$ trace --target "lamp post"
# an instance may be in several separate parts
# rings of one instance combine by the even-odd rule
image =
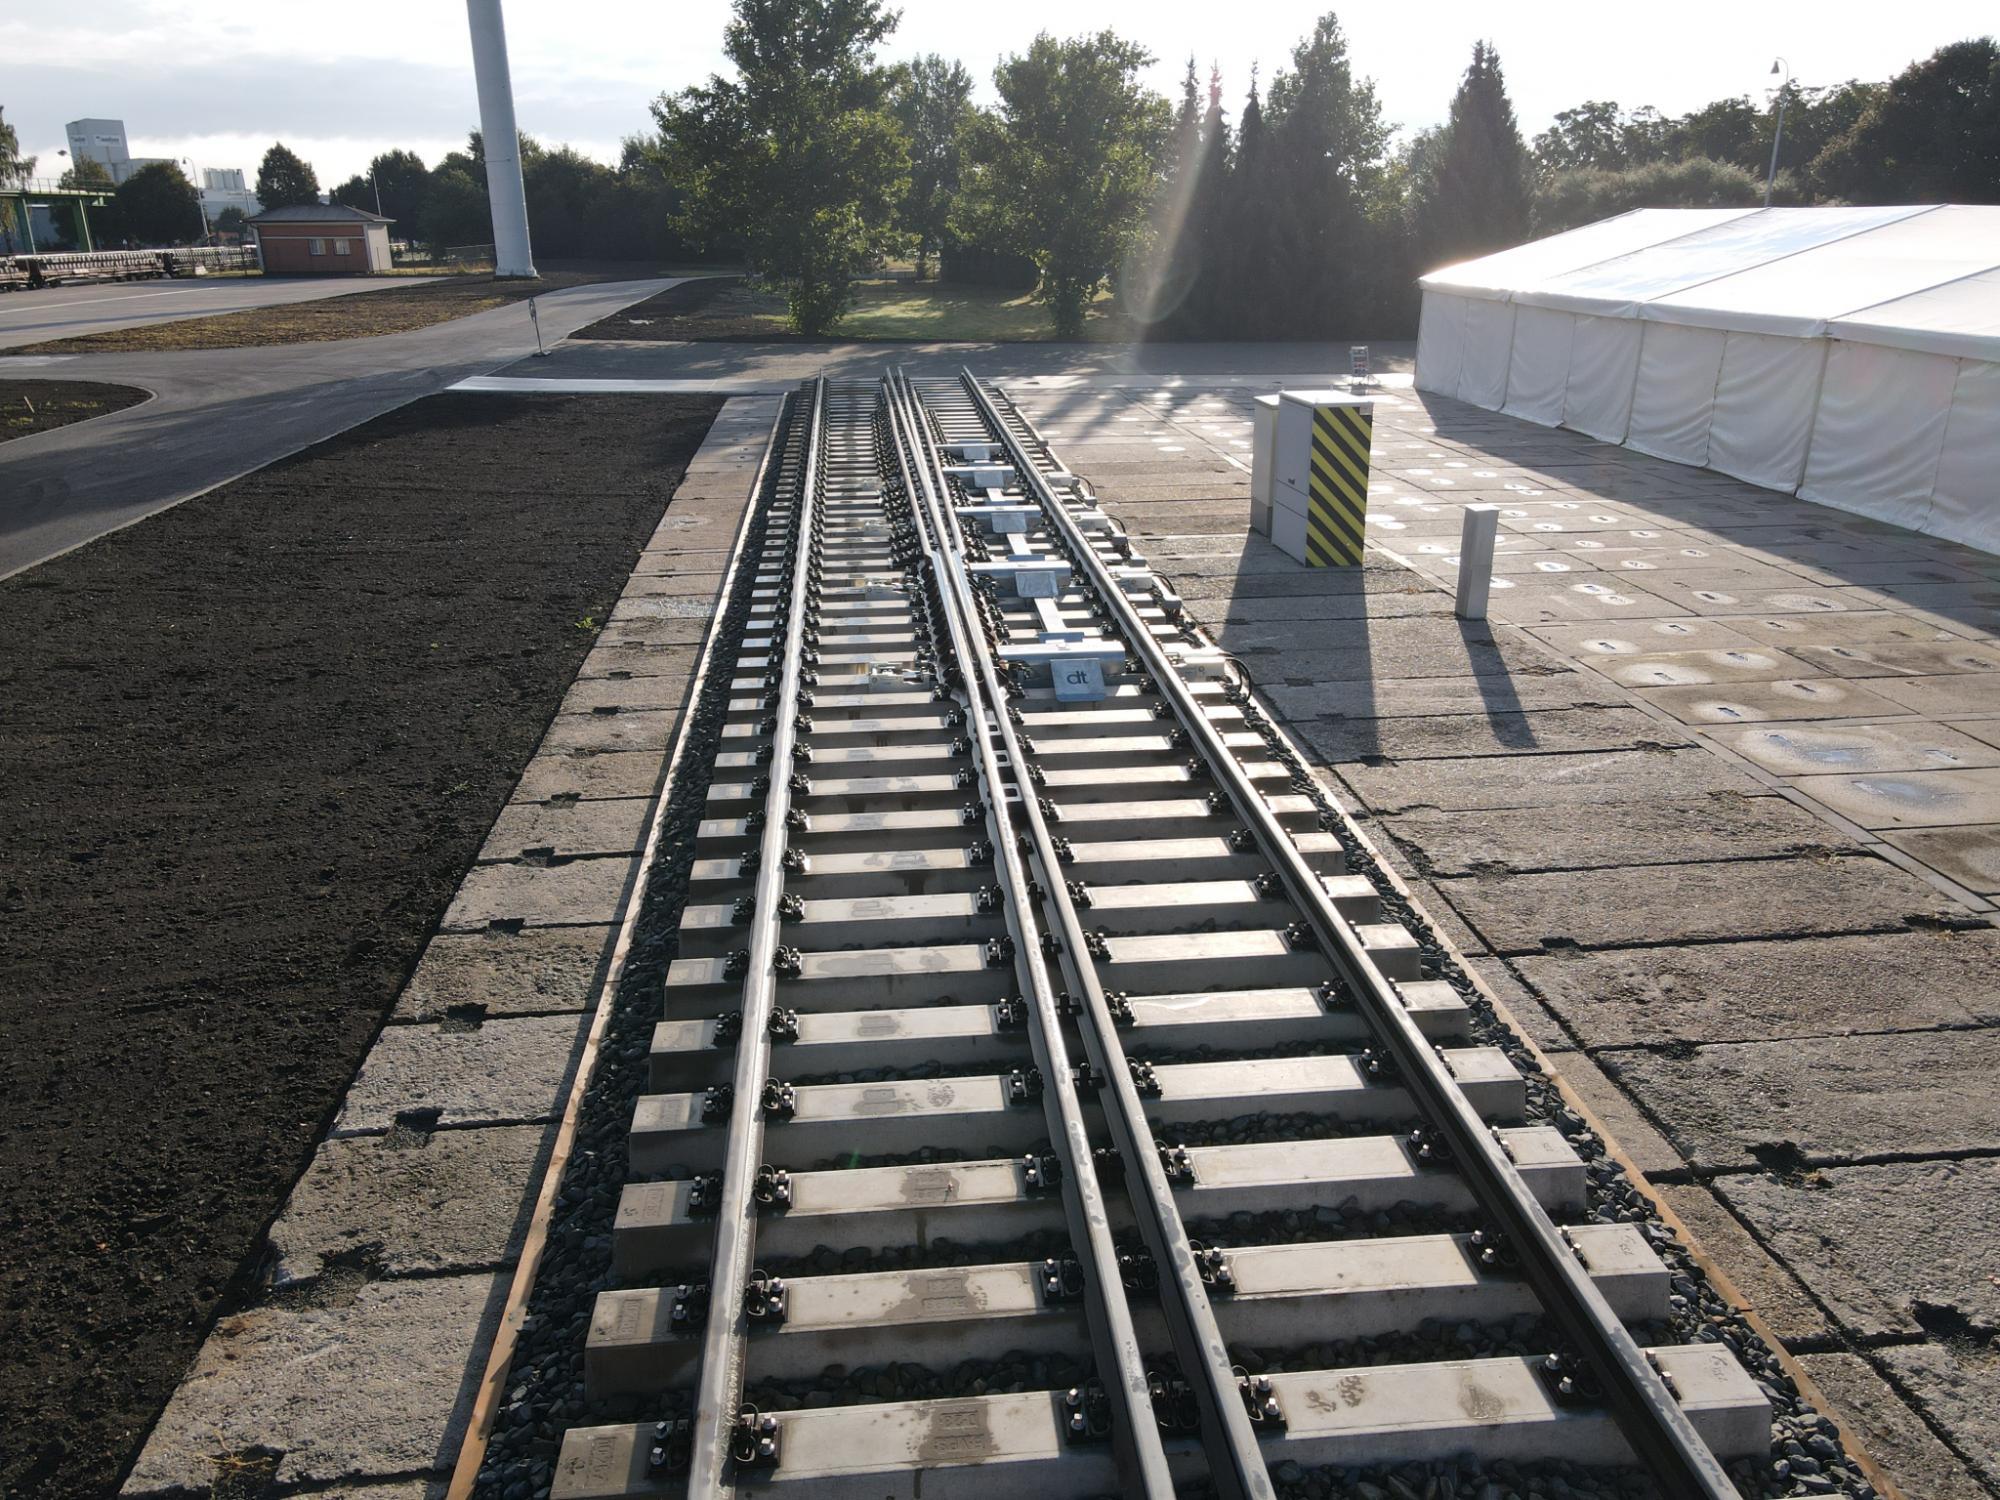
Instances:
[[[1778,75],[1782,69],[1784,77],[1779,89],[1777,117],[1763,206],[1768,209],[1771,205],[1785,112],[1792,77],[1788,62],[1782,58],[1776,58],[1769,71],[1772,76]]]

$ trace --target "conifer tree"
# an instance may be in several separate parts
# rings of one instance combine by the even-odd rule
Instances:
[[[1447,122],[1423,154],[1421,167],[1411,184],[1413,232],[1423,271],[1515,245],[1528,238],[1531,197],[1530,159],[1508,98],[1497,51],[1489,42],[1476,42],[1472,59],[1451,106]]]

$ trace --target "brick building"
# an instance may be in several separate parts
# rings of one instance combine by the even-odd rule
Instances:
[[[246,221],[256,234],[263,270],[272,275],[364,275],[391,269],[391,256],[388,229],[393,220],[363,210],[338,204],[310,204],[271,209]]]

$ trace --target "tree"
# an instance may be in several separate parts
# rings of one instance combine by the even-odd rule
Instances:
[[[107,167],[94,158],[82,157],[76,159],[59,179],[58,186],[65,189],[113,191],[115,183]]]
[[[879,0],[735,0],[735,16],[725,31],[724,50],[737,72],[659,99],[653,106],[669,180],[687,196],[677,223],[702,240],[725,235],[740,240],[757,274],[784,290],[793,327],[811,336],[834,328],[851,303],[853,281],[903,240],[894,217],[909,182],[909,162],[901,131],[885,106],[890,77],[875,60],[875,47],[897,24]]]
[[[1039,276],[1036,296],[1048,306],[1059,337],[1080,336],[1087,308],[1130,245],[1158,182],[1157,165],[1170,124],[1168,103],[1139,84],[1138,74],[1154,60],[1144,48],[1107,31],[1062,42],[1042,32],[1024,53],[1005,58],[994,71],[999,107],[979,135],[974,154],[975,211],[1004,226],[1012,241],[1033,256]]]
[[[448,153],[433,170],[416,232],[437,254],[453,246],[489,244],[492,236],[490,208],[483,174],[466,153]]]
[[[1506,91],[1497,50],[1484,41],[1475,43],[1472,59],[1451,106],[1446,124],[1425,142],[1410,183],[1412,231],[1424,271],[1519,243],[1527,237],[1530,218],[1529,160]]]
[[[524,186],[533,242],[551,259],[582,256],[592,251],[587,230],[594,204],[612,189],[615,175],[610,169],[565,145],[550,149],[538,148],[532,158],[524,156]]]
[[[373,157],[368,172],[354,175],[330,191],[329,196],[333,202],[381,214],[397,222],[404,236],[417,236],[432,179],[419,154],[397,148]]]
[[[1391,181],[1387,168],[1388,134],[1372,83],[1355,77],[1337,17],[1328,13],[1294,49],[1291,68],[1273,78],[1265,110],[1274,156],[1275,192],[1285,211],[1275,217],[1268,274],[1286,295],[1284,332],[1293,337],[1352,333],[1379,322],[1380,307],[1389,295],[1406,298],[1406,270],[1381,241],[1399,236],[1400,205],[1394,213],[1372,214],[1390,201]]]
[[[120,235],[146,245],[171,245],[188,243],[203,231],[197,192],[174,162],[154,162],[139,169],[115,190],[114,210]]]
[[[265,211],[283,207],[312,204],[319,202],[319,184],[312,168],[281,142],[276,142],[263,156],[256,182],[255,194]]]
[[[1185,337],[1216,337],[1223,331],[1229,270],[1229,247],[1236,233],[1229,221],[1229,181],[1232,157],[1230,131],[1221,107],[1220,69],[1212,66],[1198,149],[1193,170],[1181,238],[1187,289],[1170,326]]]
[[[1627,165],[1626,145],[1620,122],[1620,107],[1614,101],[1594,100],[1556,114],[1550,127],[1535,138],[1534,157],[1543,174],[1582,168],[1614,170]]]
[[[37,158],[23,157],[19,151],[17,131],[4,120],[4,107],[0,107],[0,184],[9,184],[24,181],[33,175]]]
[[[906,134],[911,165],[910,183],[900,206],[900,226],[914,240],[918,280],[927,278],[932,258],[941,251],[948,228],[951,206],[960,189],[962,169],[961,140],[971,113],[972,78],[962,64],[929,53],[897,68],[888,106]]]
[[[1227,180],[1225,216],[1230,227],[1223,244],[1225,297],[1217,319],[1237,337],[1254,338],[1265,336],[1263,330],[1277,326],[1271,310],[1274,300],[1266,259],[1278,205],[1273,194],[1270,147],[1255,69],[1239,123],[1234,163]]]
[[[218,233],[240,238],[244,231],[247,221],[244,211],[235,205],[230,205],[222,210],[215,219],[215,228]]]
[[[1952,44],[1903,71],[1847,132],[1813,162],[1812,175],[1832,190],[1861,203],[1924,202],[2000,203],[2000,43],[1988,36]]]
[[[1760,113],[1747,98],[1739,96],[1717,100],[1673,122],[1665,154],[1671,160],[1685,160],[1700,157],[1736,164],[1752,171],[1766,164],[1770,141],[1768,133],[1760,133]]]

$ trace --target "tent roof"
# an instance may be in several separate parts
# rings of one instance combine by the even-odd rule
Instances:
[[[1441,291],[1582,313],[1805,338],[1825,336],[2000,361],[2000,275],[2000,215],[2000,206],[1920,206],[1743,210],[1641,210],[1423,277],[1425,291]]]
[[[1656,245],[1519,288],[1513,299],[1519,303],[1604,316],[1639,317],[1638,305],[1690,289],[1751,267],[1787,259],[1840,239],[1926,211],[1918,208],[1876,208],[1778,209],[1751,212]]]
[[[1837,339],[1883,344],[1930,353],[1989,361],[2000,360],[2000,269],[1989,270],[1852,313],[1829,323],[1829,334]]]
[[[1755,211],[1747,209],[1680,210],[1641,209],[1442,269],[1420,278],[1422,289],[1509,301],[1516,289],[1683,236],[1708,226],[1739,219]]]

